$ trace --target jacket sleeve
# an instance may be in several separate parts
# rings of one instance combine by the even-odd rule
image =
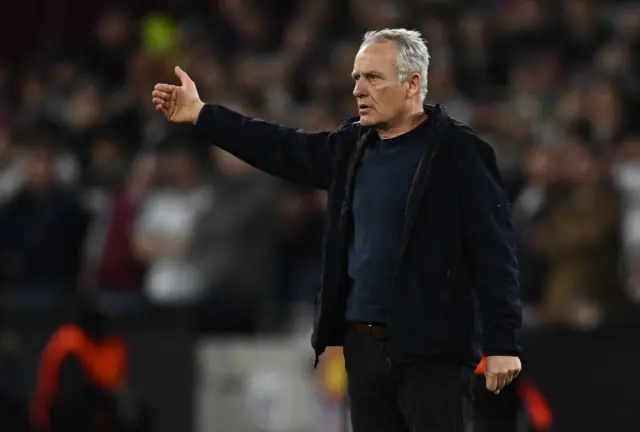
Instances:
[[[483,353],[488,356],[493,355],[520,355],[519,336],[522,318],[515,236],[510,217],[510,206],[492,147],[469,131],[463,131],[457,144],[457,170],[461,209],[463,242],[466,254],[469,261],[475,290],[480,303],[483,333]]]
[[[337,132],[324,132],[310,133],[248,117],[220,105],[206,104],[200,114],[196,124],[197,132],[217,146],[261,170],[289,181],[320,189],[327,189],[331,186],[333,157]]]

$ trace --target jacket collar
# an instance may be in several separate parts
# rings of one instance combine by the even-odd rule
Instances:
[[[424,111],[431,119],[437,123],[440,123],[449,119],[449,115],[446,109],[443,105],[439,104],[424,104],[423,107]],[[344,128],[348,126],[358,126],[366,130],[372,128],[367,126],[360,126],[359,122],[360,118],[359,116],[353,116],[346,120],[341,124],[340,129]]]

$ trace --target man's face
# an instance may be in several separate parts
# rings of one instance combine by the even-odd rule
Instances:
[[[357,101],[360,118],[360,123],[364,126],[378,126],[383,127],[391,122],[400,115],[405,104],[407,93],[407,86],[399,81],[396,66],[396,56],[397,52],[395,42],[391,41],[373,43],[362,48],[355,57],[354,68],[352,74],[355,84],[353,93]]]

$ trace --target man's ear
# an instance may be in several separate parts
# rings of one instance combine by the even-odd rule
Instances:
[[[407,90],[406,94],[408,99],[414,97],[420,93],[420,90],[422,81],[422,77],[417,73],[413,73],[408,77],[407,82]]]

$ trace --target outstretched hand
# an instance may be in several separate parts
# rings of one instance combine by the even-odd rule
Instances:
[[[187,122],[196,123],[200,112],[204,104],[200,99],[195,83],[179,66],[175,66],[175,72],[181,82],[180,86],[169,84],[159,83],[155,85],[152,94],[152,101],[157,111],[161,112],[168,121],[179,123],[183,123]]]

